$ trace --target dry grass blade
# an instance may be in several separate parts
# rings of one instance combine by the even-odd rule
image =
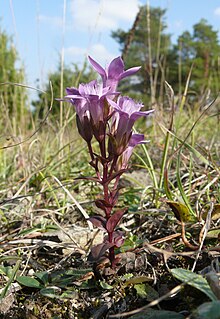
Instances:
[[[13,82],[1,82],[0,85],[13,85],[25,88],[32,89],[39,92],[46,94],[46,93],[45,91],[38,88],[36,88],[32,86],[25,84]]]
[[[120,318],[132,315],[139,313],[140,313],[145,310],[151,307],[157,306],[160,302],[175,295],[182,289],[185,284],[180,284],[164,295],[155,300],[151,302],[147,305],[137,309],[131,311],[118,314],[113,315],[109,315],[109,318]]]
[[[66,187],[61,183],[57,177],[53,176],[53,177],[56,181],[59,184],[69,197],[74,203],[80,211],[86,220],[88,224],[90,230],[93,230],[93,226],[91,222],[87,219],[89,219],[89,216],[80,204],[72,195]]]
[[[192,268],[192,272],[194,271],[200,254],[208,231],[210,227],[211,219],[212,211],[213,213],[214,204],[212,201],[210,204],[210,208],[207,215],[205,223],[200,233],[200,243],[198,251]]]
[[[40,126],[30,135],[20,142],[5,146],[6,147],[0,147],[0,151],[1,150],[14,147],[22,144],[27,142],[28,141],[39,132],[45,123],[52,109],[53,103],[53,93],[52,84],[50,81],[51,93],[51,97],[52,95],[51,102],[50,106],[44,118],[41,122]],[[38,91],[45,93],[44,91],[37,89],[34,88],[30,86],[28,86],[24,84],[14,83],[6,82],[4,83],[0,83],[0,85],[13,85],[30,88],[35,90]]]
[[[85,253],[85,251],[80,248],[73,243],[61,243],[49,240],[35,239],[16,239],[18,240],[13,240],[8,242],[4,244],[2,244],[2,247],[6,247],[12,245],[16,245],[18,246],[14,248],[9,250],[5,253],[2,254],[2,256],[7,254],[10,252],[17,250],[21,250],[21,247],[17,245],[23,245],[21,244],[27,245],[22,247],[24,249],[28,249],[32,250],[37,248],[47,246],[52,248],[56,247],[61,248],[59,247],[65,248],[74,249],[78,252],[84,255]]]

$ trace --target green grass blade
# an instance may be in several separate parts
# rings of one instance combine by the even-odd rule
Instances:
[[[138,159],[142,162],[144,166],[147,170],[148,171],[152,181],[155,188],[156,189],[158,189],[158,185],[156,176],[155,172],[154,167],[149,154],[145,145],[143,144],[141,145],[146,156],[147,161],[146,161],[136,152],[135,151],[133,152]]]
[[[196,217],[196,215],[192,208],[186,195],[181,181],[180,172],[180,165],[181,151],[178,152],[177,163],[177,169],[176,173],[178,189],[179,189],[181,196],[185,204],[189,210],[192,215],[192,216]]]
[[[10,286],[14,280],[18,271],[21,261],[22,260],[17,260],[17,261],[13,269],[10,277],[6,285],[2,291],[0,295],[0,300],[4,298],[7,294],[7,292]]]
[[[201,153],[189,144],[184,140],[183,140],[180,138],[176,136],[176,134],[170,131],[169,131],[171,135],[175,137],[182,145],[183,147],[183,145],[197,158],[206,165],[210,166],[211,167],[213,166],[211,162],[204,157]],[[162,129],[166,130],[167,131],[169,130],[163,126],[162,125]]]

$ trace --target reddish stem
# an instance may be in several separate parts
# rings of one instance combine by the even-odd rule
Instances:
[[[110,248],[109,251],[109,258],[111,265],[112,266],[113,266],[115,259],[115,247],[114,246]]]
[[[104,137],[99,143],[100,150],[101,160],[100,162],[103,168],[102,175],[102,183],[104,196],[104,200],[108,203],[112,203],[113,201],[113,193],[110,191],[109,186],[109,179],[112,175],[118,158],[119,157],[115,156],[112,162],[108,161],[107,157],[106,146],[106,127],[105,125]],[[113,266],[115,258],[115,248],[113,245],[109,250],[109,259],[112,266]],[[108,221],[111,216],[112,208],[113,207],[106,207],[105,211],[106,217],[106,222]],[[113,232],[111,232],[107,231],[109,243],[113,243]],[[89,150],[91,158],[94,162],[94,153],[93,155],[91,144],[88,143]],[[114,190],[118,187],[119,175],[116,179],[114,186]],[[95,170],[96,168],[96,173],[98,173],[100,178],[100,173],[98,169],[98,165],[96,165]],[[111,163],[111,167],[110,164]]]
[[[92,161],[94,161],[95,158],[94,157],[93,150],[92,149],[91,142],[87,142],[88,147],[90,156]]]
[[[114,262],[115,258],[115,251],[114,246],[110,248],[109,251],[109,258],[111,265],[112,266]],[[109,241],[111,244],[113,241],[113,233],[108,233]]]
[[[109,174],[110,177],[112,174],[118,159],[118,156],[115,155],[113,159]]]

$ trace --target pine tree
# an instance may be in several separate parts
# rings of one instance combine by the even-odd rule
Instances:
[[[137,80],[132,85],[134,91],[132,95],[141,95],[143,100],[147,101],[149,96],[151,96],[151,102],[154,103],[156,98],[161,95],[161,84],[164,80],[166,65],[166,57],[169,51],[171,42],[170,39],[170,35],[165,33],[166,27],[165,16],[166,10],[158,8],[150,8],[147,6],[141,6],[131,29],[127,32],[120,29],[112,32],[112,37],[120,44],[122,53],[125,63],[128,68],[134,65],[141,65],[142,67],[141,71],[137,74]],[[124,90],[126,87],[126,83],[125,85]]]
[[[179,92],[183,93],[184,88],[191,66],[192,68],[192,74],[189,88],[193,93],[195,95],[202,96],[207,93],[213,97],[217,95],[220,89],[220,85],[219,81],[220,75],[218,63],[220,48],[218,37],[218,32],[213,30],[212,26],[208,24],[206,20],[202,19],[200,22],[194,25],[192,34],[187,31],[183,32],[178,38],[178,44],[173,47],[173,63],[170,67],[171,69],[169,81],[177,92],[177,86],[179,86]],[[178,76],[179,80],[175,85],[175,80],[177,77],[176,72],[178,66],[179,74]]]

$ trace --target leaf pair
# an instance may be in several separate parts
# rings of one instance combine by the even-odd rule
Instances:
[[[114,243],[106,242],[104,242],[100,244],[92,247],[88,257],[88,261],[93,262],[97,262],[101,260],[104,256],[106,251],[110,248],[114,246]]]
[[[91,221],[93,225],[99,228],[100,229],[105,230],[109,233],[113,233],[114,230],[123,216],[126,210],[127,209],[122,209],[124,210],[119,210],[114,213],[114,214],[110,216],[108,220],[104,217],[99,215],[94,216],[89,218],[89,221]]]
[[[104,242],[95,246],[94,245],[91,249],[91,251],[88,257],[88,261],[93,262],[99,262],[104,256],[106,251],[111,248],[114,247],[121,247],[124,242],[124,239],[121,231],[114,231],[112,234],[112,242],[109,242],[108,237],[107,235],[104,239]]]

